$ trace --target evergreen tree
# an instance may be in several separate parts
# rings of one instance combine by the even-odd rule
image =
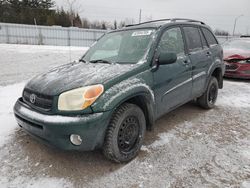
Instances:
[[[81,28],[82,26],[82,22],[80,17],[79,14],[75,14],[77,15],[74,15],[73,24],[73,26]]]
[[[8,22],[13,23],[34,24],[34,19],[36,19],[37,24],[44,25],[45,25],[49,22],[47,20],[49,16],[50,18],[50,23],[51,21],[51,17],[55,11],[51,10],[50,10],[54,5],[54,1],[50,0],[1,0],[0,9],[1,10],[2,10],[0,14],[0,21]]]
[[[55,25],[59,25],[65,27],[69,27],[71,26],[71,22],[69,16],[69,14],[67,12],[66,13],[62,7],[61,10],[57,10],[56,12],[55,21]]]
[[[0,0],[0,22],[15,23],[26,24],[30,24],[34,25],[35,23],[38,25],[57,25],[65,27],[69,27],[72,26],[81,28],[104,29],[110,28],[115,29],[125,26],[125,22],[129,21],[133,23],[133,20],[126,19],[125,21],[122,21],[118,24],[116,20],[112,24],[104,21],[100,22],[101,21],[94,21],[90,22],[89,20],[85,18],[81,19],[78,13],[73,10],[72,6],[69,11],[65,11],[63,8],[55,10],[51,10],[55,5],[54,0]]]

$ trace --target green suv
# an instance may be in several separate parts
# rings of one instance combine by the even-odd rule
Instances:
[[[121,29],[109,32],[99,39],[86,53],[79,61],[61,66],[31,79],[24,88],[22,97],[18,99],[14,107],[15,116],[20,127],[43,142],[67,150],[92,150],[102,148],[104,155],[111,160],[118,162],[125,162],[134,158],[141,148],[146,130],[150,130],[154,124],[155,120],[172,110],[194,99],[202,107],[208,109],[213,108],[217,99],[218,89],[223,87],[223,76],[225,68],[222,60],[223,56],[222,49],[210,28],[202,22],[194,20],[176,18],[152,21],[134,25],[127,26]]]

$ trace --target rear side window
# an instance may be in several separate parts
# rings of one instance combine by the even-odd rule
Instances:
[[[212,33],[212,32],[205,28],[202,28],[202,30],[209,45],[210,46],[218,44],[217,41]]]
[[[201,38],[203,48],[207,48],[208,46],[205,38],[203,33],[202,33],[200,29],[199,30],[199,31]]]
[[[197,50],[201,50],[202,48],[202,44],[200,34],[198,28],[194,27],[186,27],[182,28],[184,29],[185,36],[187,41],[187,45],[190,52],[197,51]]]

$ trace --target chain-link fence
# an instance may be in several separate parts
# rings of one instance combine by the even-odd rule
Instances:
[[[216,37],[218,40],[220,44],[222,44],[228,40],[235,38],[239,38],[239,36],[216,36]]]
[[[84,29],[80,28],[72,27],[67,28],[59,26],[40,26],[32,25],[18,24],[0,23],[0,43],[19,44],[47,45],[68,46],[83,46],[88,47],[100,37],[108,31],[102,30]],[[230,39],[235,37],[231,36],[217,36],[217,38],[221,44]]]
[[[45,45],[69,46],[89,46],[105,33],[107,31],[103,30],[84,29],[80,28],[72,27],[67,28],[59,26],[42,26],[30,25],[18,24],[0,23],[0,43],[15,44],[22,44]]]

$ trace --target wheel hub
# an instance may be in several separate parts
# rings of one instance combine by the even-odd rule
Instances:
[[[123,121],[118,133],[118,146],[121,152],[128,152],[133,149],[134,145],[135,145],[138,138],[139,132],[139,123],[137,118],[133,116],[129,116],[131,117],[128,117]]]

